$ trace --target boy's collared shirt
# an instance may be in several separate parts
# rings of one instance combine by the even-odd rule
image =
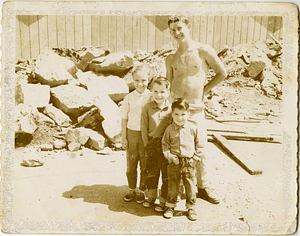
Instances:
[[[143,106],[141,116],[141,128],[142,136],[144,144],[145,146],[148,142],[148,137],[153,137],[154,134],[157,127],[160,123],[162,119],[166,116],[171,113],[171,105],[166,99],[166,101],[162,107],[159,107],[156,102],[152,99],[151,100],[151,101],[145,105]]]
[[[139,131],[140,131],[140,125],[141,113],[143,105],[149,102],[150,95],[151,95],[150,91],[147,89],[141,94],[139,93],[135,90],[127,95],[125,98],[121,107],[121,118],[124,119],[128,120],[127,124],[127,128],[132,130]]]
[[[162,148],[164,153],[168,151],[172,154],[181,157],[186,157],[191,158],[195,155],[201,158],[203,146],[200,141],[198,137],[199,137],[198,130],[197,126],[190,122],[186,122],[183,126],[178,126],[174,121],[166,130],[163,137],[162,142]]]

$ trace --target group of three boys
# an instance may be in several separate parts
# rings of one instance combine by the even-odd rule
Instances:
[[[207,142],[203,98],[206,93],[226,78],[226,69],[211,46],[194,41],[190,35],[191,25],[185,16],[176,16],[169,19],[168,24],[171,34],[178,43],[179,47],[174,54],[170,54],[166,59],[166,77],[158,77],[151,82],[150,88],[151,92],[147,89],[148,84],[149,70],[145,64],[137,66],[133,74],[135,90],[126,96],[121,107],[122,127],[122,145],[127,151],[127,169],[126,173],[128,182],[129,190],[123,200],[130,201],[136,197],[137,203],[143,203],[143,207],[152,207],[157,197],[157,192],[160,173],[162,177],[161,193],[159,197],[160,204],[155,207],[156,212],[162,212],[165,218],[171,218],[174,212],[181,181],[185,187],[187,215],[188,219],[193,220],[198,219],[195,210],[196,196],[215,204],[220,202],[212,195],[206,176],[205,161],[206,163],[205,146]],[[215,71],[216,75],[206,84],[206,79],[209,67]],[[137,168],[140,162],[140,184],[139,189],[135,190],[137,183]],[[148,189],[146,201],[144,191]],[[196,194],[196,185],[198,190]]]

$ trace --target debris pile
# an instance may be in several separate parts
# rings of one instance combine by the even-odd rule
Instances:
[[[151,53],[143,52],[139,50],[133,54],[129,51],[113,53],[102,47],[84,47],[78,50],[62,48],[54,48],[53,51],[45,50],[35,59],[29,60],[19,60],[15,67],[16,78],[15,87],[15,141],[16,147],[28,145],[38,146],[43,151],[66,148],[70,151],[76,151],[84,146],[100,152],[106,147],[117,149],[121,147],[121,132],[120,103],[128,93],[134,89],[132,75],[132,71],[137,64],[146,63],[151,67],[151,78],[161,75],[165,76],[165,57],[174,50],[169,44],[161,49]],[[104,153],[111,153],[106,148]]]

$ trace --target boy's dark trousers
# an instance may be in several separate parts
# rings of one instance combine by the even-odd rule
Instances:
[[[169,164],[167,168],[168,172],[169,179],[168,180],[168,197],[166,205],[168,207],[172,207],[172,208],[176,207],[178,191],[180,187],[180,183],[181,179],[182,178],[186,193],[186,208],[189,209],[194,209],[196,202],[196,171],[195,164],[196,166],[196,161],[192,159],[190,164],[189,162],[188,164],[188,158],[181,157],[180,159],[180,163],[177,165],[173,163]]]
[[[146,183],[148,191],[148,197],[151,198],[156,199],[157,197],[157,191],[160,174],[161,171],[162,179],[162,184],[161,189],[160,202],[165,202],[167,198],[168,190],[168,181],[167,170],[168,162],[166,158],[164,156],[162,151],[162,147],[161,138],[156,138],[154,139],[150,138],[148,143],[146,147],[147,167],[147,179]]]

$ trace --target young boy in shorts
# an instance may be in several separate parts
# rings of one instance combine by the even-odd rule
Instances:
[[[203,147],[202,153],[207,142],[204,108],[205,108],[203,100],[205,94],[227,77],[226,69],[214,50],[211,46],[192,40],[190,35],[191,25],[187,17],[181,16],[174,16],[169,18],[168,24],[171,34],[178,43],[179,46],[177,50],[174,54],[170,54],[166,59],[166,76],[170,82],[171,85],[170,102],[177,98],[183,98],[190,104],[190,114],[189,121],[194,123],[198,128],[200,132],[200,137],[198,137]],[[219,200],[214,196],[207,179],[205,166],[206,158],[204,154],[203,157],[196,165],[197,173],[197,177],[198,197],[208,201],[214,204],[218,204]],[[207,83],[206,82],[207,74],[210,67],[215,71],[216,75]]]
[[[162,145],[163,153],[169,164],[167,167],[168,181],[168,195],[166,205],[167,209],[164,213],[164,217],[168,219],[173,217],[174,208],[176,207],[177,199],[181,178],[182,178],[186,193],[186,200],[187,216],[189,220],[195,221],[197,217],[195,210],[196,198],[196,164],[203,156],[202,150],[203,148],[202,144],[199,138],[200,134],[196,125],[188,121],[189,117],[189,104],[184,100],[178,97],[172,104],[172,115],[173,121],[171,125],[169,125],[165,131],[162,141]]]
[[[136,202],[141,203],[145,200],[146,180],[147,176],[146,169],[146,163],[145,150],[141,134],[140,123],[142,106],[148,102],[150,97],[150,91],[147,89],[149,76],[149,68],[144,64],[140,64],[142,65],[137,66],[133,73],[132,72],[135,90],[126,96],[124,100],[121,108],[122,128],[122,145],[123,149],[126,149],[127,169],[126,174],[129,188],[128,193],[124,196],[124,201],[128,202],[133,200],[136,196]],[[140,162],[140,184],[139,189],[135,190],[137,183],[137,166]]]
[[[167,168],[168,163],[164,156],[162,152],[162,148],[161,143],[162,136],[154,139],[153,135],[157,127],[162,119],[171,112],[171,105],[167,99],[169,95],[169,81],[164,77],[157,77],[151,84],[151,95],[152,101],[143,106],[141,117],[141,132],[144,145],[146,147],[147,165],[147,171],[148,175],[147,180],[147,194],[148,198],[143,202],[143,206],[147,208],[151,207],[155,202],[157,198],[158,182],[159,182],[160,172],[161,172],[162,179],[161,194],[159,198],[160,200],[160,204],[154,208],[158,212],[164,212],[165,208],[165,204],[167,196],[168,183]]]

